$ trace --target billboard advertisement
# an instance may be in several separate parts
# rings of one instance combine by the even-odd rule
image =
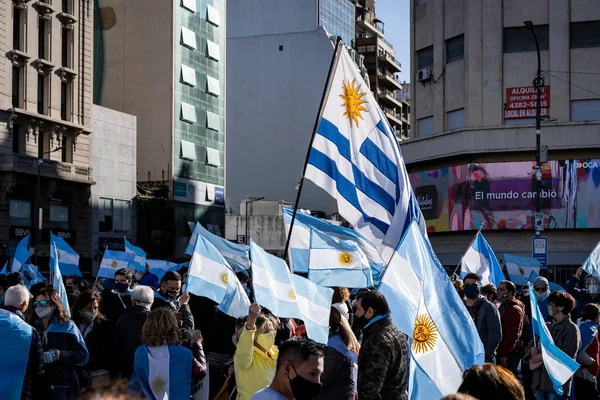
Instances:
[[[429,232],[458,231],[485,229],[533,229],[538,191],[538,182],[535,177],[534,170],[535,162],[508,162],[504,163],[476,163],[411,173],[410,181],[426,221]],[[585,228],[600,228],[600,203],[596,199],[600,198],[600,160],[569,160],[565,161],[550,161],[542,165],[542,178],[539,191],[541,213],[544,213],[544,229]]]
[[[506,102],[504,110],[504,119],[535,118],[537,109],[537,89],[533,86],[528,86],[524,87],[515,87],[506,89]],[[550,99],[550,86],[544,86],[541,91],[540,100],[540,115],[543,117],[549,117]]]

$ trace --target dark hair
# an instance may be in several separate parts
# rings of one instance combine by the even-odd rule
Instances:
[[[468,279],[473,279],[479,282],[481,281],[481,280],[480,276],[475,273],[468,273],[463,279],[463,281],[466,281]]]
[[[45,281],[41,282],[39,282],[31,286],[30,291],[30,292],[34,298],[38,295],[39,295],[42,290],[48,286],[48,283]]]
[[[503,280],[499,283],[501,284],[505,284],[507,291],[512,293],[514,295],[516,292],[516,286],[512,281],[508,280]]]
[[[592,303],[587,303],[582,309],[582,314],[581,312],[580,318],[585,321],[586,320],[592,320],[596,318],[600,315],[600,307],[598,304]]]
[[[125,276],[127,280],[132,280],[133,275],[129,268],[121,268],[115,272],[115,280],[117,275]]]
[[[190,267],[181,267],[177,272],[182,276],[184,276],[187,272],[188,274],[189,268]]]
[[[495,296],[497,294],[497,290],[496,286],[491,283],[484,285],[481,289],[481,294],[485,295],[486,296],[492,294]]]
[[[5,289],[7,289],[10,287],[20,284],[20,285],[24,285],[23,275],[19,272],[12,272],[6,276],[4,284]]]
[[[349,299],[350,297],[350,293],[348,289],[339,287],[336,287],[332,288],[334,291],[332,301],[333,304],[338,303],[342,303]]]
[[[0,274],[0,287],[4,289],[5,287],[5,283],[6,275],[4,274]]]
[[[360,300],[362,309],[366,311],[368,308],[372,308],[376,315],[390,313],[389,306],[384,296],[378,291],[373,290],[371,291],[365,292],[358,296],[357,301]]]
[[[548,299],[548,304],[552,303],[556,306],[563,307],[562,314],[568,315],[573,309],[575,305],[575,299],[571,295],[566,292],[551,292]]]
[[[453,394],[447,395],[442,398],[441,400],[479,400],[467,394],[461,393],[455,393]]]
[[[101,296],[97,292],[88,290],[81,293],[75,302],[72,308],[72,320],[78,325],[80,325],[82,321],[82,318],[79,312],[87,307],[91,303],[95,300],[98,302],[99,308],[101,307]]]
[[[308,360],[310,356],[323,357],[323,350],[321,345],[309,339],[298,339],[294,338],[286,341],[279,347],[279,352],[277,360],[277,370],[279,370],[283,362],[286,361],[290,362],[296,369],[302,364]]]
[[[479,399],[494,400],[524,400],[524,390],[520,383],[508,369],[491,364],[485,364],[483,365],[475,365],[465,371],[463,375],[463,381],[458,390],[458,392],[467,394]]]
[[[168,281],[180,281],[182,280],[181,276],[178,272],[172,271],[167,271],[164,275],[161,280],[161,284],[164,283],[166,283]]]
[[[47,286],[41,290],[36,296],[45,296],[49,303],[51,305],[55,307],[54,315],[58,318],[61,323],[65,323],[69,320],[69,316],[66,309],[66,306],[63,304],[58,292],[51,287]]]

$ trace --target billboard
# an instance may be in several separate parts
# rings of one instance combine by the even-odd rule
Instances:
[[[533,229],[538,189],[538,183],[533,172],[534,162],[509,162],[505,163],[476,163],[456,166],[409,174],[410,181],[426,221],[429,232],[458,231],[484,229]],[[539,190],[541,211],[544,215],[544,229],[583,228],[600,228],[600,202],[595,201],[600,197],[600,160],[569,160],[565,161],[550,161],[542,165],[542,179]]]
[[[506,103],[504,109],[504,119],[532,118],[536,118],[537,96],[537,89],[533,86],[527,86],[525,87],[515,87],[506,89]],[[540,110],[540,117],[549,117],[550,99],[550,86],[544,86],[541,91],[540,100],[541,109]]]

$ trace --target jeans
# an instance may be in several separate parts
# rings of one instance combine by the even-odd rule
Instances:
[[[535,390],[536,400],[567,400],[569,396],[564,396],[553,393],[546,392],[539,390]]]

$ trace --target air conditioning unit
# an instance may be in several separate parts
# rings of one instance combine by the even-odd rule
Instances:
[[[420,82],[426,81],[431,79],[432,71],[431,69],[419,69],[417,75],[417,80]]]

